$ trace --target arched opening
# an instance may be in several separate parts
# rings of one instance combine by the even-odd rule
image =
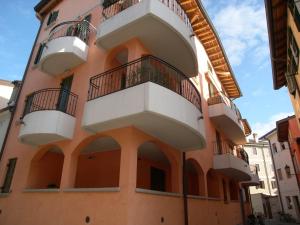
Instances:
[[[217,172],[212,169],[210,169],[207,173],[207,183],[208,197],[215,198],[220,198],[220,184],[219,177],[217,173]]]
[[[238,200],[238,198],[239,192],[237,183],[235,181],[231,180],[229,184],[230,192],[230,199],[233,200]]]
[[[137,165],[137,188],[139,188],[157,191],[168,192],[172,192],[171,168],[171,164],[169,160],[165,154],[161,150],[157,145],[151,142],[146,142],[138,148]]]
[[[43,150],[37,154],[34,158],[31,163],[28,182],[27,188],[31,189],[35,189],[60,188],[60,184],[61,180],[63,164],[64,160],[64,155],[61,149],[55,146],[50,148],[46,150]]]
[[[188,194],[191,195],[196,195],[205,196],[205,186],[204,175],[203,171],[201,167],[196,160],[192,159],[188,159],[187,161],[186,159],[186,174],[188,181]]]
[[[101,137],[94,140],[81,149],[80,153],[78,157],[76,178],[75,179],[75,188],[94,188],[115,187],[119,186],[120,160],[121,154],[121,147],[113,138],[109,137]]]

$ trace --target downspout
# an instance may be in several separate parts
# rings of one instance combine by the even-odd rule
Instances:
[[[183,160],[182,165],[182,173],[183,189],[183,198],[184,214],[184,225],[189,225],[188,220],[188,211],[187,194],[187,185],[186,168],[186,154],[187,153],[183,152],[182,159]]]
[[[242,224],[245,225],[246,225],[246,220],[245,211],[244,204],[243,193],[243,189],[241,184],[239,184],[239,188],[240,202],[240,206],[242,218]]]
[[[264,143],[262,149],[263,160],[265,172],[267,176],[267,184],[269,192],[270,197],[271,196],[271,192],[270,181],[268,172],[266,163],[264,151],[263,152]]]
[[[269,143],[269,147],[271,154],[272,162],[273,164],[274,172],[276,179],[277,186],[279,198],[281,207],[283,213],[285,213],[285,211],[283,205],[281,193],[279,183],[277,172],[275,165],[275,164],[272,148],[271,143],[269,139],[265,138],[268,142]]]
[[[10,120],[8,125],[7,129],[3,142],[0,153],[0,164],[1,162],[4,151],[11,127],[15,114],[17,106],[18,106],[19,97],[21,96],[21,92],[24,84],[29,67],[30,63],[31,62],[35,46],[36,46],[37,41],[40,34],[43,23],[43,19],[40,23],[39,29],[33,45],[31,51],[30,56],[25,69],[22,80],[20,88],[17,96],[16,99],[14,108],[12,108]]]

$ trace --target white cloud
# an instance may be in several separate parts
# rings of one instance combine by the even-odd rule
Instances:
[[[277,121],[292,115],[295,113],[291,112],[282,112],[277,114],[276,114],[272,116],[265,122],[258,122],[253,125],[252,126],[252,133],[257,133],[259,138],[276,127],[276,121]]]
[[[269,53],[268,46],[268,37],[264,6],[259,2],[253,0],[237,1],[228,1],[223,4],[218,4],[218,9],[213,8],[212,0],[203,2],[209,8],[208,12],[213,12],[213,21],[219,33],[229,58],[230,62],[234,65],[240,65],[248,53],[256,62],[258,64],[262,63],[267,57]]]

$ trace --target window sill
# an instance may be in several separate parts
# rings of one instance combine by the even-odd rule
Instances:
[[[206,196],[194,195],[187,195],[188,198],[194,199],[198,199],[207,200],[207,197]]]
[[[207,197],[207,200],[218,201],[223,201],[223,199],[214,197]]]
[[[9,196],[9,193],[0,193],[0,198],[5,198]]]
[[[105,188],[71,188],[63,189],[63,192],[70,192],[68,193],[75,192],[120,192],[120,188],[118,187],[109,187]]]
[[[134,190],[138,193],[150,194],[157,195],[166,196],[179,197],[183,196],[179,193],[166,192],[158,191],[151,190],[147,189],[137,188]]]
[[[46,189],[24,189],[23,192],[26,193],[55,193],[60,192],[60,189],[54,188],[53,189],[49,188],[48,189],[44,188]]]

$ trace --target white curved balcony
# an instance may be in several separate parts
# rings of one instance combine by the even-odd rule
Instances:
[[[174,0],[167,1],[155,0],[122,0],[104,9],[103,12],[104,21],[99,26],[97,30],[97,36],[96,45],[106,50],[111,49],[133,38],[138,38],[152,54],[160,58],[173,65],[174,65],[188,76],[196,76],[198,72],[198,67],[195,43],[191,26],[188,18],[181,6]]]
[[[89,48],[87,44],[88,42],[89,29],[87,23],[70,21],[59,24],[53,28],[51,32],[47,43],[44,45],[42,54],[38,65],[40,70],[48,74],[53,76],[58,75],[70,69],[74,68],[87,61],[87,57]]]
[[[248,156],[245,150],[236,148],[237,147],[230,148],[228,144],[225,142],[215,142],[214,145],[214,152],[213,167],[214,169],[219,171],[229,177],[236,180],[241,181],[250,181],[252,177],[252,175],[248,161]]]
[[[204,123],[201,117],[201,99],[198,91],[189,80],[181,75],[179,71],[175,71],[164,62],[154,57],[148,56],[123,66],[117,70],[108,71],[92,78],[90,82],[89,99],[85,106],[82,126],[88,130],[95,132],[99,132],[122,127],[133,126],[163,141],[180,150],[185,151],[203,148],[206,145]]]
[[[242,144],[246,143],[246,138],[243,124],[242,122],[240,113],[236,106],[225,96],[220,94],[220,95],[213,97],[209,98],[208,101],[209,116],[211,120],[215,127],[225,135],[231,141],[236,144]]]
[[[32,145],[42,145],[63,140],[72,139],[75,125],[75,117],[74,117],[76,108],[77,96],[68,91],[61,89],[45,89],[33,93],[27,98],[19,135],[19,140],[24,143]]]

